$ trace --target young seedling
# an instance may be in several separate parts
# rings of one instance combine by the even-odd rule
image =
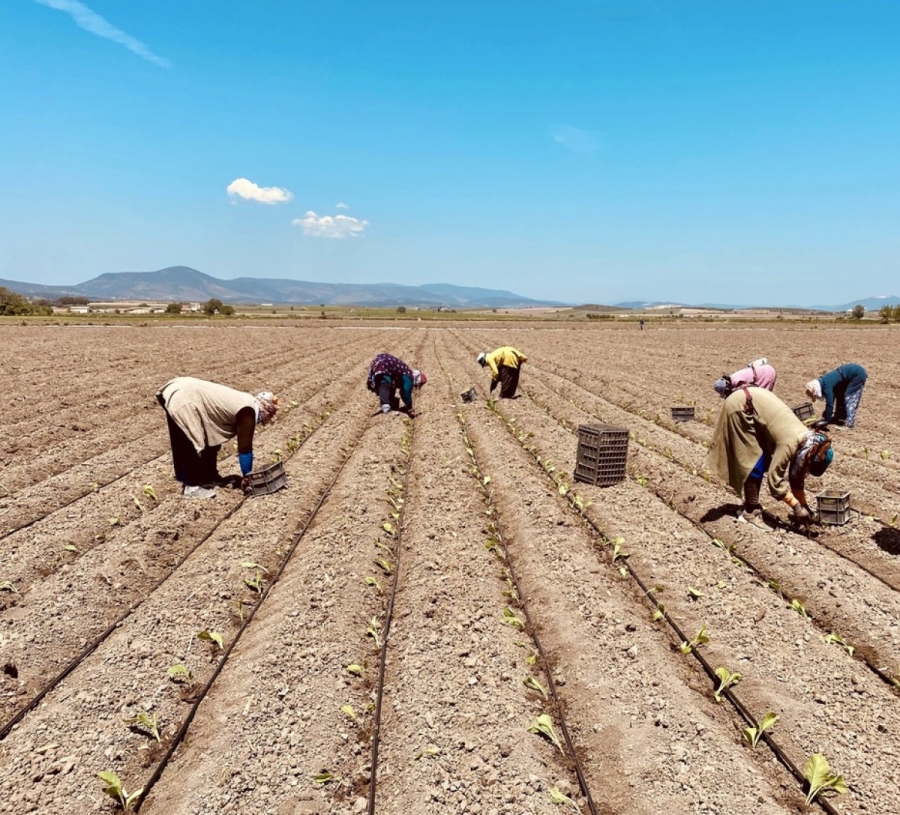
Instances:
[[[618,537],[614,540],[612,560],[615,562],[620,559],[624,560],[630,556],[629,553],[623,552],[621,547],[625,540],[623,537]]]
[[[524,629],[524,621],[516,615],[514,611],[508,606],[504,608],[503,617],[503,622],[508,625],[521,629]]]
[[[556,786],[551,788],[550,793],[551,802],[556,805],[565,804],[569,804],[577,811],[579,810],[578,806],[573,799],[562,793]]]
[[[349,704],[341,707],[341,711],[349,718],[353,721],[357,723],[359,722],[357,715],[353,707]]]
[[[652,618],[654,622],[664,620],[666,615],[666,609],[664,605],[660,603],[657,606]]]
[[[756,747],[763,732],[772,727],[777,721],[779,717],[773,712],[767,712],[760,721],[757,727],[748,727],[743,729],[743,734],[752,747]]]
[[[327,770],[326,769],[313,777],[314,783],[323,785],[329,783],[340,783],[341,778]]]
[[[706,596],[704,593],[690,586],[687,591],[688,597],[693,600],[696,600]]]
[[[418,760],[424,757],[429,757],[434,756],[439,754],[439,748],[435,746],[431,745],[418,752],[415,757],[415,759]]]
[[[377,617],[372,617],[369,623],[365,633],[373,638],[376,648],[381,648],[381,638],[379,628],[379,622]]]
[[[167,668],[167,675],[175,682],[189,682],[191,679],[191,672],[184,664],[178,663]]]
[[[146,712],[142,712],[132,717],[123,718],[123,722],[129,725],[141,728],[150,733],[157,742],[161,744],[161,739],[158,727],[158,717],[156,713],[150,714]]]
[[[0,583],[0,591],[7,591],[18,594],[19,593],[15,588],[10,580],[5,580]]]
[[[64,548],[64,550],[69,552],[76,553],[80,551],[75,544],[69,543]]]
[[[529,654],[526,658],[526,662],[530,665],[534,665],[536,662],[538,654],[534,650],[531,645],[523,641],[517,641],[516,645],[527,650]]]
[[[253,591],[258,594],[262,594],[262,576],[261,572],[257,572],[253,578],[244,578],[244,584]]]
[[[881,456],[882,460],[889,460],[890,456],[890,452],[888,450],[884,450],[881,452]]]
[[[495,539],[489,539],[485,545],[485,549],[499,559],[502,560],[504,559],[502,550],[499,541]]]
[[[215,643],[220,649],[224,649],[224,642],[222,634],[214,631],[203,630],[196,635],[198,639]]]
[[[350,673],[357,676],[361,677],[364,673],[364,666],[354,663],[347,666],[346,670]]]
[[[683,654],[688,655],[695,649],[710,642],[707,629],[704,625],[700,630],[697,635],[688,642],[683,642],[680,647]]]
[[[377,565],[384,571],[385,575],[390,576],[393,571],[393,567],[391,563],[387,560],[383,558],[375,560],[376,565]]]
[[[644,487],[648,487],[648,479],[643,476],[639,475],[635,476],[635,480],[640,486]]]
[[[741,673],[730,673],[726,667],[718,667],[715,672],[720,681],[718,687],[714,692],[714,696],[717,702],[721,702],[722,696],[725,690],[739,682],[742,677]]]
[[[129,794],[123,786],[120,778],[115,772],[109,771],[103,771],[98,773],[98,777],[105,783],[104,792],[115,800],[116,800],[125,812],[131,811],[134,805],[143,792],[143,788],[137,790]]]
[[[842,776],[832,774],[827,761],[821,754],[813,754],[809,757],[804,774],[809,784],[809,790],[806,797],[806,804],[810,806],[816,797],[827,792],[834,792],[840,794],[846,794],[848,790],[846,783]]]
[[[375,577],[371,576],[367,576],[365,579],[365,583],[366,585],[374,588],[379,595],[383,594],[383,590],[379,582]]]
[[[549,697],[547,691],[538,680],[530,676],[523,679],[523,684],[527,687],[540,693],[545,700]]]
[[[243,568],[258,570],[268,574],[268,570],[263,566],[253,561],[242,561],[239,565]]]
[[[542,735],[549,739],[562,753],[563,750],[561,743],[554,730],[551,715],[542,712],[534,721],[528,729],[528,732]]]
[[[394,535],[395,529],[391,523],[385,522],[382,527],[385,532],[390,535]]]
[[[109,519],[109,522],[110,526],[117,526],[121,523],[118,517],[114,517]]]
[[[143,486],[143,494],[150,498],[155,502],[159,502],[153,487],[150,483]]]
[[[855,650],[854,646],[849,645],[840,635],[832,631],[830,634],[824,637],[824,642],[831,644],[836,644],[845,649],[848,655],[852,657]]]
[[[802,601],[796,598],[791,601],[790,608],[794,610],[804,618],[809,620],[809,616]]]

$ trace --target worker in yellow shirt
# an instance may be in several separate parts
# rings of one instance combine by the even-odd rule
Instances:
[[[492,375],[490,390],[492,394],[499,381],[501,387],[500,398],[514,398],[518,384],[521,366],[528,358],[513,346],[503,346],[489,353],[483,352],[478,354],[477,361],[482,367],[490,367]]]

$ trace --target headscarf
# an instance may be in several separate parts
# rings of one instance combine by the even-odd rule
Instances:
[[[817,379],[813,379],[806,384],[806,393],[815,401],[823,398],[822,390],[820,381]]]
[[[714,389],[722,398],[726,398],[732,392],[733,388],[730,378],[725,374],[714,383]]]
[[[821,476],[833,459],[834,455],[831,445],[831,439],[826,435],[817,431],[810,431],[803,439],[797,452],[793,457],[790,467],[790,482],[802,481],[803,476],[807,471],[818,477]]]
[[[426,375],[422,372],[417,370],[413,370],[413,381],[414,387],[420,387],[426,383],[427,379]]]
[[[261,391],[255,398],[255,405],[257,413],[257,423],[266,424],[274,418],[278,408],[278,400],[270,391]]]
[[[476,362],[477,361],[483,368],[486,364],[486,359],[487,355],[485,351],[478,354]]]

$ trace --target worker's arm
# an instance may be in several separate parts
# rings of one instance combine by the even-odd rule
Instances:
[[[238,413],[236,419],[238,457],[242,475],[247,476],[253,469],[253,438],[256,425],[256,413],[254,408],[249,406],[241,409]]]
[[[492,378],[495,382],[499,376],[499,372],[496,360],[495,360],[491,354],[486,357],[486,361],[492,373]]]

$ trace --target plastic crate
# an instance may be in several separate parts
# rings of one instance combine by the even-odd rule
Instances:
[[[461,397],[464,402],[470,402],[474,401],[477,397],[477,390],[473,387],[468,390],[462,393]]]
[[[694,420],[695,416],[695,408],[692,406],[678,406],[671,408],[671,415],[673,420],[677,422],[685,422]]]
[[[578,481],[598,486],[605,486],[621,482],[625,477],[628,442],[628,430],[621,428],[599,424],[597,425],[581,425],[578,429],[579,440],[574,478]]]
[[[249,473],[249,496],[255,496],[273,493],[285,487],[286,487],[286,476],[282,462],[277,462],[261,470]]]
[[[792,408],[792,412],[802,421],[805,421],[814,417],[814,411],[813,405],[811,402],[807,402]]]
[[[850,518],[850,491],[826,490],[817,495],[817,506],[820,519],[823,524],[834,525],[842,525],[848,522]]]

